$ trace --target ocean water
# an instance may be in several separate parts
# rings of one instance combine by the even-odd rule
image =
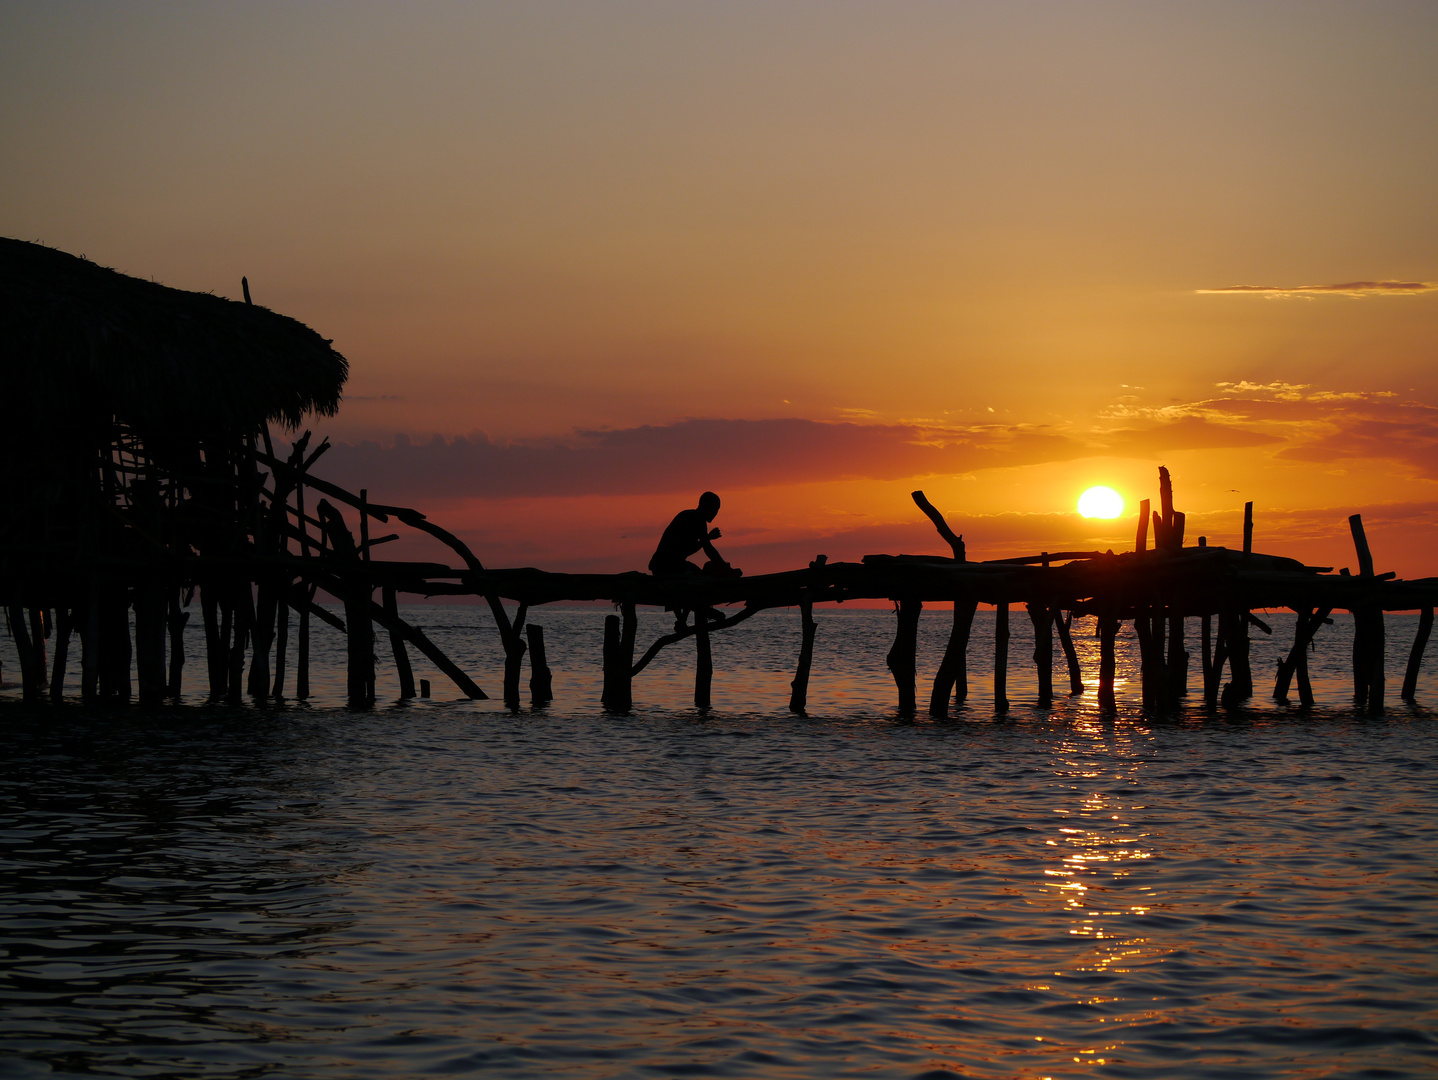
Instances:
[[[1427,1077],[1438,1071],[1438,750],[1431,711],[1438,673],[1420,682],[1418,707],[1397,700],[1415,618],[1389,616],[1389,713],[1365,719],[1350,707],[1347,617],[1322,631],[1311,661],[1319,705],[1308,711],[1265,698],[1293,618],[1274,613],[1272,640],[1254,631],[1255,701],[1245,710],[1206,712],[1197,698],[1170,717],[1138,710],[1131,640],[1122,640],[1118,714],[1099,713],[1090,692],[1036,709],[1026,618],[1013,619],[1009,713],[995,716],[990,691],[992,616],[975,623],[969,704],[946,721],[898,718],[884,658],[894,629],[890,612],[821,610],[808,716],[786,710],[799,635],[794,612],[771,612],[715,636],[714,708],[692,707],[692,644],[675,645],[635,680],[633,713],[608,715],[598,707],[602,610],[541,608],[557,699],[544,709],[465,701],[418,657],[435,696],[400,705],[384,664],[374,711],[345,710],[339,636],[317,627],[314,699],[277,708],[207,706],[198,695],[202,662],[189,668],[197,693],[163,710],[22,707],[14,690],[0,693],[0,1075],[178,1077],[742,1077]],[[486,609],[430,606],[409,615],[497,696],[501,658]],[[939,609],[922,620],[919,692],[941,653],[950,615]],[[1097,672],[1091,626],[1075,625],[1087,679]],[[662,616],[643,615],[641,645],[666,629]]]

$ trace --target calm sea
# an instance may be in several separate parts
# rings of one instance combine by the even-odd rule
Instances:
[[[799,631],[794,613],[769,613],[715,637],[714,709],[692,708],[692,643],[677,645],[635,680],[634,713],[608,716],[598,707],[602,610],[538,610],[547,635],[557,700],[542,710],[459,700],[443,676],[416,661],[436,696],[359,715],[343,709],[340,640],[320,626],[315,699],[282,709],[205,707],[198,696],[164,712],[22,709],[11,690],[0,699],[0,1074],[150,1077],[1224,1077],[1428,1077],[1438,1072],[1438,738],[1431,712],[1397,700],[1415,618],[1389,617],[1389,715],[1362,719],[1347,702],[1348,618],[1324,630],[1312,661],[1320,706],[1308,712],[1265,699],[1293,619],[1275,613],[1273,640],[1255,632],[1253,709],[1152,718],[1137,710],[1131,641],[1123,641],[1119,715],[1100,715],[1091,692],[1036,710],[1026,619],[1014,619],[1009,714],[991,709],[991,614],[976,622],[971,704],[946,722],[898,719],[885,663],[894,617],[883,611],[821,611],[808,717],[786,711]],[[409,614],[497,696],[500,654],[485,609],[426,607]],[[924,617],[920,673],[933,672],[950,618],[942,609]],[[1087,677],[1096,674],[1096,641],[1077,624]],[[662,617],[641,616],[641,644],[664,630]],[[1438,701],[1438,656],[1419,701]],[[381,697],[395,689],[382,664]]]

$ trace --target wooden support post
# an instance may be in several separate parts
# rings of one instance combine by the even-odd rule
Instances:
[[[1231,611],[1221,625],[1226,621],[1227,636],[1225,641],[1231,681],[1220,692],[1220,702],[1226,707],[1232,707],[1252,697],[1253,684],[1249,657],[1248,608],[1239,606]]]
[[[1116,674],[1116,638],[1120,625],[1119,619],[1112,612],[1106,610],[1099,615],[1097,628],[1100,642],[1100,660],[1098,702],[1101,709],[1112,710],[1116,708],[1115,682]]]
[[[1253,501],[1245,502],[1243,530],[1243,554],[1247,556],[1251,555],[1253,542]]]
[[[1291,681],[1296,674],[1299,678],[1300,701],[1306,705],[1313,704],[1311,687],[1308,683],[1307,668],[1307,653],[1316,631],[1328,620],[1331,608],[1321,608],[1316,612],[1304,605],[1294,609],[1296,613],[1295,635],[1293,644],[1286,658],[1280,662],[1277,672],[1273,694],[1275,700],[1286,702]]]
[[[1150,513],[1150,501],[1146,499],[1140,502],[1137,527],[1135,551],[1140,554],[1146,551],[1147,547]]]
[[[604,662],[604,686],[602,703],[608,710],[624,712],[632,708],[632,650],[627,656],[623,649],[624,635],[620,616],[611,615],[605,617]]]
[[[1206,612],[1201,616],[1201,666],[1203,691],[1206,700],[1208,692],[1213,664],[1212,617],[1210,613]]]
[[[165,663],[166,599],[162,586],[148,582],[135,588],[135,647],[139,702],[143,705],[158,704],[166,696],[168,681]]]
[[[1231,616],[1226,612],[1220,612],[1214,646],[1213,659],[1205,686],[1205,706],[1212,708],[1217,707],[1220,702],[1223,669],[1228,659],[1228,643],[1230,635],[1229,623]]]
[[[1072,611],[1065,613],[1056,608],[1053,611],[1053,618],[1067,666],[1069,677],[1071,696],[1084,693],[1082,673],[1071,633]]]
[[[31,607],[29,611],[30,628],[35,668],[38,677],[39,689],[42,696],[48,689],[48,662],[45,642],[49,636],[50,628],[47,609]]]
[[[791,683],[790,712],[803,714],[807,706],[807,692],[811,668],[816,629],[816,624],[813,618],[811,601],[803,600],[800,604],[801,626],[801,646],[795,676]]]
[[[231,703],[241,702],[245,667],[245,658],[254,622],[254,604],[250,583],[246,581],[240,584],[234,602],[233,638],[230,648],[227,697]]]
[[[400,701],[415,698],[415,681],[405,642],[398,628],[399,619],[396,592],[393,586],[385,586],[382,590],[382,599],[384,610],[391,621],[388,627],[388,634],[398,676]]]
[[[100,695],[104,697],[127,701],[132,697],[131,663],[133,653],[128,620],[129,598],[124,587],[109,586],[102,596],[100,633],[101,643]]]
[[[55,632],[53,646],[53,668],[49,684],[52,703],[59,703],[63,697],[63,690],[67,664],[69,642],[73,631],[74,619],[74,610],[69,606],[57,608]]]
[[[89,592],[86,598],[85,620],[82,626],[82,700],[87,703],[93,702],[98,696],[100,665],[100,608],[97,584],[92,574]]]
[[[307,591],[309,603],[300,608],[296,650],[296,700],[305,701],[310,697],[309,661],[310,645],[310,610],[309,605],[315,602],[316,586],[301,581],[300,587]]]
[[[525,638],[521,635],[528,608],[527,603],[521,603],[509,632],[500,634],[505,654],[504,674],[502,690],[502,699],[508,708],[517,709],[520,705],[520,684],[524,657],[527,649]],[[630,650],[632,655],[632,643]]]
[[[710,709],[713,668],[709,630],[705,609],[701,607],[694,612],[696,623],[696,652],[695,707],[701,709]],[[632,665],[632,654],[625,659],[626,665]]]
[[[901,715],[911,716],[916,710],[917,629],[922,607],[921,600],[905,598],[898,601],[896,633],[894,641],[886,657],[886,663],[895,681],[898,693],[898,710]]]
[[[1370,715],[1381,715],[1384,709],[1385,673],[1385,631],[1383,609],[1376,603],[1365,603],[1352,610],[1354,621],[1353,661],[1356,703]],[[1374,578],[1374,564],[1360,514],[1350,515],[1349,522],[1359,566],[1359,576],[1372,582]]]
[[[1033,659],[1036,664],[1038,688],[1038,704],[1041,709],[1051,707],[1053,697],[1052,682],[1053,649],[1052,610],[1046,603],[1028,603],[1026,607],[1034,631],[1034,648]]]
[[[219,606],[216,596],[219,587],[210,581],[200,585],[202,619],[206,645],[206,664],[209,686],[209,698],[213,701],[223,697],[226,680],[227,665],[226,660],[227,644],[221,637]]]
[[[12,604],[8,606],[7,615],[21,670],[23,700],[30,702],[41,700],[43,692],[41,675],[38,668],[30,632],[26,624],[26,612],[20,604]]]
[[[552,674],[547,662],[547,657],[542,627],[531,623],[526,628],[531,664],[530,688],[532,706],[542,706],[553,700],[552,687]]]
[[[1170,707],[1176,707],[1180,698],[1188,693],[1188,677],[1189,655],[1185,647],[1185,621],[1180,607],[1172,604],[1169,609],[1169,628],[1168,632],[1166,693]],[[1182,516],[1175,514],[1176,520]]]
[[[183,669],[186,657],[184,645],[184,631],[190,618],[190,612],[182,610],[178,593],[172,593],[169,602],[168,624],[169,638],[169,664],[167,676],[167,692],[170,697],[178,698],[182,693]]]
[[[287,668],[287,657],[289,640],[290,606],[282,595],[277,604],[276,615],[274,674],[271,695],[274,700],[283,701]],[[284,591],[286,595],[292,586],[292,582],[286,581]]]
[[[1009,702],[1007,694],[1007,665],[1010,634],[1009,621],[1009,605],[1006,601],[996,605],[994,663],[994,707],[996,712],[1001,713],[1008,712]]]
[[[936,674],[931,694],[929,712],[931,716],[940,717],[947,716],[951,695],[957,704],[963,704],[968,695],[967,650],[977,604],[976,600],[955,600],[954,605],[953,624],[943,658]]]
[[[1411,703],[1415,700],[1417,680],[1423,656],[1434,623],[1434,610],[1432,606],[1421,608],[1419,626],[1411,649],[1401,693],[1402,699]]]

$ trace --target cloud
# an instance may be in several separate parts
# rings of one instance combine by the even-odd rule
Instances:
[[[1359,298],[1371,295],[1414,295],[1438,290],[1438,282],[1385,280],[1370,280],[1322,285],[1278,286],[1242,285],[1194,290],[1198,294],[1255,294],[1278,298],[1300,296],[1325,295],[1336,295]]]
[[[1096,436],[1070,434],[1039,426],[995,425],[958,428],[904,424],[825,422],[794,418],[757,420],[691,419],[672,424],[577,432],[567,439],[493,442],[483,433],[419,443],[402,434],[388,447],[372,441],[336,445],[323,462],[322,473],[343,484],[368,487],[375,499],[413,503],[431,498],[498,498],[695,493],[704,489],[731,490],[853,479],[890,481],[1062,461],[1102,455],[1147,458],[1174,450],[1262,446],[1277,438],[1191,415],[1177,415]]]

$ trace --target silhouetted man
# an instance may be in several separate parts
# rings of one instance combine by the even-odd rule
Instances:
[[[696,508],[684,510],[677,514],[665,530],[649,563],[650,573],[657,575],[694,574],[705,573],[720,577],[738,576],[739,572],[729,567],[711,543],[723,535],[718,528],[708,528],[720,508],[720,498],[716,493],[706,491],[701,496]],[[702,549],[710,561],[702,568],[688,561],[687,557]]]

